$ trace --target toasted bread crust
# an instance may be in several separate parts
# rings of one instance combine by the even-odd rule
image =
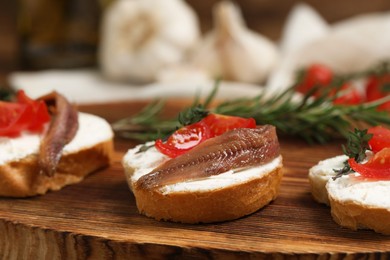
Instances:
[[[113,151],[113,140],[110,139],[97,144],[89,148],[82,149],[76,152],[63,155],[53,177],[48,177],[42,174],[38,165],[38,156],[33,154],[19,160],[0,165],[0,196],[21,197],[25,197],[44,194],[50,190],[58,190],[67,185],[79,182],[86,176],[94,171],[107,165],[112,161]]]
[[[335,222],[342,226],[353,230],[362,229],[371,229],[379,233],[390,235],[390,210],[388,206],[377,204],[372,204],[364,199],[371,196],[369,190],[366,192],[363,191],[358,195],[352,192],[355,196],[347,196],[347,199],[340,195],[339,191],[348,187],[354,187],[354,185],[359,183],[354,181],[350,175],[341,177],[335,180],[333,180],[331,175],[327,172],[336,168],[334,164],[339,160],[343,163],[343,157],[337,156],[323,161],[310,169],[308,177],[310,182],[312,195],[316,201],[329,205],[331,209],[331,214]],[[326,168],[322,164],[323,169],[317,169],[315,168],[322,163],[330,163]],[[369,189],[375,189],[375,185]],[[354,189],[360,189],[358,186]],[[379,194],[383,195],[383,191]]]
[[[335,222],[342,226],[355,230],[360,229],[372,229],[377,232],[383,234],[390,235],[390,209],[374,207],[353,201],[341,201],[329,194],[329,198],[330,202],[332,216]]]
[[[183,192],[175,192],[164,194],[158,191],[147,191],[133,187],[133,192],[136,198],[136,202],[140,213],[158,220],[163,220],[186,223],[206,223],[223,221],[236,219],[254,212],[265,206],[277,197],[283,173],[281,162],[276,168],[261,177],[250,180],[247,182],[218,189],[207,191]]]

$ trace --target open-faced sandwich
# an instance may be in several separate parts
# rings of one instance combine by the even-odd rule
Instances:
[[[28,98],[23,91],[18,91],[15,102],[0,102],[0,196],[23,197],[45,194],[48,190],[58,190],[66,185],[79,182],[88,174],[109,164],[113,153],[113,133],[109,124],[103,119],[93,115],[78,112],[63,96],[54,92],[35,100]]]
[[[351,135],[346,146],[344,148],[345,155],[342,155],[322,161],[310,169],[309,174],[313,197],[319,202],[330,205],[333,218],[336,222],[342,226],[354,229],[372,229],[377,232],[390,235],[390,130],[381,126],[377,126],[366,130],[360,130],[356,129]]]
[[[208,223],[236,219],[254,212],[266,205],[277,197],[282,176],[282,159],[275,127],[270,125],[256,126],[255,119],[209,114],[198,122],[182,127],[169,136],[166,141],[158,140],[141,145],[129,150],[123,159],[123,164],[129,186],[134,194],[139,212],[147,216],[160,220],[188,223]]]

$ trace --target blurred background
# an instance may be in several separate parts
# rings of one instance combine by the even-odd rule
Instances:
[[[102,13],[112,1],[106,0],[28,0],[10,1],[2,0],[0,11],[0,70],[4,73],[14,70],[31,70],[51,68],[70,68],[90,66],[97,66],[96,52],[99,42],[99,30],[101,22]],[[276,41],[280,38],[282,29],[289,11],[298,1],[242,0],[239,4],[249,28],[254,30]],[[316,9],[326,21],[332,23],[357,14],[370,12],[390,10],[390,1],[386,0],[356,1],[357,0],[331,1],[312,0],[306,2]],[[199,17],[200,25],[202,32],[210,30],[212,23],[212,7],[218,1],[192,0],[186,1],[195,11]]]

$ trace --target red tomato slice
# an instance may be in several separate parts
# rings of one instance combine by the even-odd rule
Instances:
[[[256,121],[252,118],[243,118],[234,116],[230,116],[215,114],[210,114],[201,121],[203,121],[210,127],[212,136],[217,136],[222,134],[228,131],[238,128],[256,128]]]
[[[162,153],[172,158],[174,158],[190,150],[197,145],[210,138],[211,136],[210,129],[204,122],[200,121],[200,122],[187,126],[181,128],[176,131],[168,138],[167,142],[163,143],[161,139],[156,140],[155,145],[156,149]]]
[[[374,101],[384,97],[390,95],[390,74],[389,74],[378,77],[374,76],[370,77],[367,81],[366,86],[366,95],[367,101]],[[380,106],[379,107],[380,110],[385,110],[390,112],[390,101],[385,103]]]
[[[3,128],[7,127],[13,123],[19,118],[20,114],[24,111],[26,106],[24,105],[13,103],[4,102],[0,102],[0,127]]]
[[[332,80],[333,76],[333,73],[331,69],[324,65],[318,64],[311,64],[313,65],[309,66],[307,70],[301,83],[297,86],[297,91],[302,93],[305,94],[309,91],[314,87],[318,85],[322,86],[326,86],[330,84]]]
[[[50,118],[46,104],[42,101],[36,101],[29,98],[22,90],[17,93],[17,103],[5,102],[0,102],[0,136],[6,136],[13,137],[18,136],[21,132],[25,130],[37,132],[42,131],[44,124],[50,120]]]
[[[30,123],[30,119],[33,114],[33,112],[30,106],[23,104],[14,103],[6,102],[0,102],[0,136],[7,136],[11,137],[16,136],[20,133],[20,131],[28,127]]]
[[[50,116],[46,105],[43,101],[36,101],[28,97],[23,90],[17,92],[17,99],[19,103],[25,104],[31,107],[33,114],[30,120],[30,123],[27,129],[30,131],[34,132],[38,132],[42,131],[44,124],[50,120]]]
[[[373,156],[368,162],[364,164],[360,164],[356,162],[354,158],[349,158],[348,162],[351,168],[355,171],[361,174],[364,178],[381,179],[390,179],[390,148],[384,148]]]
[[[27,96],[23,90],[19,90],[17,93],[17,99],[18,103],[27,104],[33,104],[35,101]]]
[[[388,129],[382,126],[375,126],[377,127],[372,127],[368,129],[368,133],[373,134],[372,138],[368,142],[373,152],[376,153],[385,148],[389,148],[390,146],[390,129]]]
[[[43,101],[40,101],[36,102],[35,106],[33,106],[34,114],[33,118],[31,120],[28,130],[34,132],[40,132],[43,130],[44,124],[50,120],[50,116],[46,105]]]

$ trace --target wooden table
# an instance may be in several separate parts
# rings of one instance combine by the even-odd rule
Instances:
[[[316,145],[310,146],[299,140],[281,138],[282,153],[284,157],[285,173],[279,197],[268,206],[249,216],[233,221],[214,224],[191,225],[156,221],[138,214],[134,198],[127,186],[121,164],[121,158],[128,148],[132,147],[137,143],[117,139],[116,144],[115,162],[110,167],[95,173],[80,183],[46,195],[27,199],[18,199],[4,198],[0,199],[0,256],[4,259],[115,259],[160,258],[214,258],[219,259],[242,258],[274,258],[313,259],[355,258],[364,259],[390,259],[385,252],[390,250],[390,237],[363,230],[357,232],[342,228],[332,221],[329,208],[314,202],[310,194],[307,176],[308,169],[319,160],[341,153],[340,142],[335,142],[325,145]],[[80,107],[81,110],[101,115],[112,121],[139,110],[143,102]],[[169,105],[168,112],[172,113],[183,104],[172,101]]]

